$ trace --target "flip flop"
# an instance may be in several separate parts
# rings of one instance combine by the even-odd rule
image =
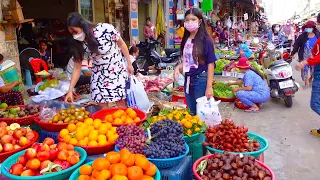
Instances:
[[[245,112],[250,113],[255,113],[259,112],[259,110],[255,110],[250,108],[246,110],[245,111]]]
[[[259,107],[259,109],[263,108],[263,104],[259,103],[255,104]]]
[[[316,136],[320,137],[320,132],[319,134],[318,129],[312,129],[310,132],[310,134]]]

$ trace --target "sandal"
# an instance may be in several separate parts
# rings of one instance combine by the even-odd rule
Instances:
[[[263,104],[262,103],[258,103],[256,104],[259,108],[259,109],[263,108]]]
[[[245,110],[245,112],[250,113],[256,113],[260,111],[258,110],[254,110],[256,109],[248,108],[250,109]]]
[[[310,132],[310,134],[316,136],[320,137],[319,129],[312,129]]]

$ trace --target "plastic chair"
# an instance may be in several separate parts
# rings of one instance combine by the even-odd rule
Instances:
[[[30,65],[32,66],[34,73],[37,73],[41,71],[41,65],[44,69],[44,70],[48,72],[48,67],[45,61],[41,59],[35,58],[37,59],[33,59],[30,61]],[[38,83],[42,81],[42,78],[36,77],[36,83]],[[50,78],[47,79],[50,80]]]

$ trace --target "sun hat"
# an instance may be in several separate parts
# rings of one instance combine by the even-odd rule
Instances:
[[[311,28],[315,29],[316,27],[316,23],[313,21],[307,21],[302,27],[303,32],[305,29],[306,28]]]
[[[240,58],[238,63],[237,63],[236,67],[240,69],[248,69],[252,68],[252,67],[249,62],[247,58],[243,57],[241,58]]]

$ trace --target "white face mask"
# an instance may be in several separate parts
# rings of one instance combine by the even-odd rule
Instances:
[[[73,36],[74,39],[78,41],[84,41],[85,37],[85,33],[83,31],[82,33],[74,35]]]
[[[278,32],[280,29],[279,27],[276,27],[275,30],[276,31]]]

